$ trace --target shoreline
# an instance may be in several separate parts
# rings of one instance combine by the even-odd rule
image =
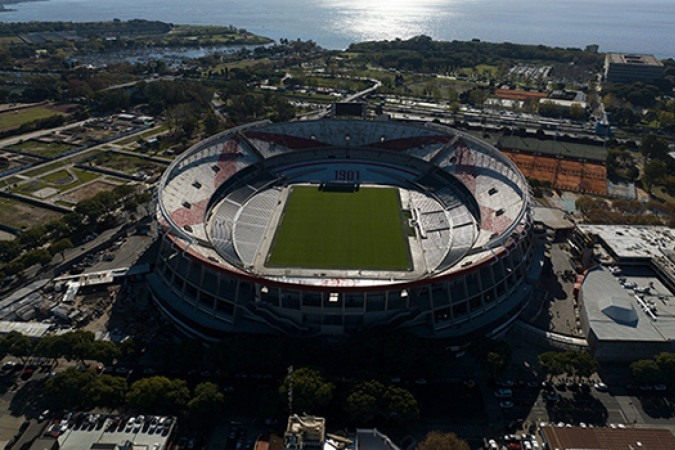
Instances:
[[[475,16],[465,16],[479,26],[469,33],[462,29],[450,35],[433,28],[426,29],[426,22],[419,29],[407,30],[396,30],[380,35],[376,33],[364,34],[340,27],[332,22],[326,22],[326,27],[318,28],[312,24],[333,19],[325,13],[343,12],[350,15],[353,9],[314,8],[309,16],[316,21],[304,23],[301,19],[296,25],[288,24],[280,25],[266,19],[266,12],[251,13],[236,0],[227,0],[236,6],[225,18],[218,14],[176,14],[178,3],[167,2],[168,11],[148,16],[153,11],[135,7],[124,8],[124,4],[114,4],[101,13],[99,9],[83,8],[87,13],[64,15],[65,7],[61,8],[63,2],[50,0],[0,0],[0,14],[0,23],[58,22],[85,23],[110,21],[117,17],[125,21],[137,19],[198,26],[221,25],[225,23],[234,23],[256,35],[268,37],[276,43],[283,38],[316,41],[323,49],[344,51],[352,44],[367,42],[399,39],[406,40],[413,36],[428,35],[436,41],[469,41],[475,38],[491,43],[512,43],[518,45],[541,45],[554,48],[576,48],[581,49],[590,44],[600,45],[599,53],[638,53],[651,54],[660,59],[675,58],[675,49],[662,45],[661,31],[655,30],[656,34],[642,33],[648,39],[636,40],[628,36],[613,36],[608,39],[603,38],[613,28],[606,24],[595,29],[600,31],[609,30],[604,34],[593,33],[576,37],[580,42],[571,42],[568,36],[553,32],[541,33],[535,29],[529,35],[523,35],[516,23],[509,27],[501,27],[497,33],[484,28],[492,23],[489,18],[475,20]],[[7,5],[42,2],[46,5],[9,9]],[[620,10],[614,18],[614,23],[621,24],[625,20]],[[555,26],[561,21],[549,16],[541,16]],[[573,22],[568,25],[584,31],[585,24]],[[89,1],[81,0],[83,7],[93,6]],[[295,5],[294,0],[285,0],[284,4]],[[647,27],[648,22],[643,22],[643,28]],[[463,10],[459,14],[469,14]]]

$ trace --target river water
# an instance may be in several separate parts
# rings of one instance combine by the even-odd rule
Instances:
[[[0,14],[0,21],[92,21],[141,18],[184,24],[233,25],[271,38],[312,39],[326,48],[341,49],[355,41],[406,38],[421,34],[444,40],[466,40],[477,38],[485,41],[539,44],[567,47],[583,47],[589,44],[598,44],[601,51],[612,51],[656,54],[659,58],[675,56],[675,0],[188,0],[48,0],[10,5],[15,11]]]

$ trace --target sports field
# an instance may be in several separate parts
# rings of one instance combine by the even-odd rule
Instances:
[[[362,188],[355,192],[342,192],[320,191],[317,187],[305,186],[294,186],[290,192],[266,262],[267,267],[292,267],[363,270],[413,270],[407,238],[407,225],[403,221],[398,190],[390,188]]]

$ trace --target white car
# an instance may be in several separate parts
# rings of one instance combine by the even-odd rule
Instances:
[[[599,382],[594,384],[594,387],[597,391],[602,392],[606,392],[608,391],[608,387],[605,383]]]

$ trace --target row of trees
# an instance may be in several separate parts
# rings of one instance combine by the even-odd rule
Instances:
[[[343,411],[352,422],[361,426],[384,425],[394,425],[408,423],[415,420],[419,417],[419,409],[417,401],[413,395],[405,389],[394,385],[387,385],[375,380],[366,380],[355,385],[344,400]],[[292,388],[292,406],[294,411],[312,414],[320,414],[328,412],[334,398],[335,385],[325,380],[317,370],[309,368],[300,368],[287,375],[279,389],[280,401],[286,403]]]
[[[59,335],[48,335],[38,340],[32,339],[13,330],[0,340],[0,358],[10,354],[20,359],[25,363],[30,356],[38,356],[53,359],[63,358],[70,361],[78,360],[84,362],[84,360],[96,360],[109,365],[116,359],[129,353],[128,346],[124,345],[119,346],[109,341],[97,340],[92,332],[81,330],[77,330]]]
[[[589,352],[580,350],[569,350],[564,352],[557,352],[553,351],[540,354],[538,359],[541,367],[549,377],[565,374],[568,376],[575,378],[589,377],[598,371],[598,362]]]
[[[589,197],[579,197],[575,203],[576,208],[584,215],[589,223],[608,224],[660,225],[665,224],[672,227],[675,222],[675,208],[673,205],[660,203],[656,201],[651,201],[644,204],[635,200],[608,200]]]
[[[34,340],[15,332],[0,340],[0,356],[8,354],[22,358],[26,358],[32,355],[53,358],[63,357],[71,360],[84,360],[93,359],[108,364],[116,359],[123,363],[133,363],[140,354],[141,349],[145,347],[143,355],[157,370],[175,370],[186,372],[197,367],[219,370],[225,373],[283,373],[290,363],[299,367],[310,365],[339,376],[353,376],[352,367],[360,367],[360,379],[366,380],[383,376],[396,376],[406,379],[438,376],[452,364],[443,341],[431,341],[405,334],[364,333],[337,344],[319,340],[305,340],[298,338],[261,335],[233,335],[207,347],[196,341],[186,340],[179,342],[170,341],[149,345],[130,339],[118,344],[105,341],[95,341],[93,333],[79,330],[57,336],[50,335],[38,340]],[[504,369],[510,360],[510,349],[499,342],[477,346],[476,355],[495,374]],[[178,353],[182,358],[176,359]]]
[[[196,423],[209,423],[225,405],[222,389],[216,384],[211,382],[199,383],[192,392],[185,380],[156,376],[142,378],[128,385],[125,378],[104,374],[99,375],[91,370],[67,369],[49,378],[46,384],[46,393],[49,401],[53,407],[62,409],[125,408],[150,414],[178,414],[187,410]],[[373,379],[356,384],[344,400],[342,409],[348,419],[359,426],[389,426],[409,423],[419,418],[419,408],[416,400],[410,392],[398,386],[385,385]],[[324,379],[317,370],[306,368],[299,368],[285,378],[279,389],[279,403],[286,405],[291,385],[293,390],[293,411],[315,414],[335,413],[335,386]]]
[[[652,359],[639,360],[630,364],[630,368],[635,379],[639,384],[665,384],[675,386],[675,353],[662,352]]]
[[[100,407],[113,409],[121,407],[150,414],[178,414],[187,410],[194,424],[206,426],[221,412],[225,403],[222,391],[217,384],[210,382],[199,383],[192,392],[185,380],[156,376],[139,379],[129,386],[125,378],[106,374],[98,375],[90,370],[68,369],[55,375],[48,380],[46,386],[46,393],[53,406],[62,409],[78,409],[89,410],[95,407]]]

